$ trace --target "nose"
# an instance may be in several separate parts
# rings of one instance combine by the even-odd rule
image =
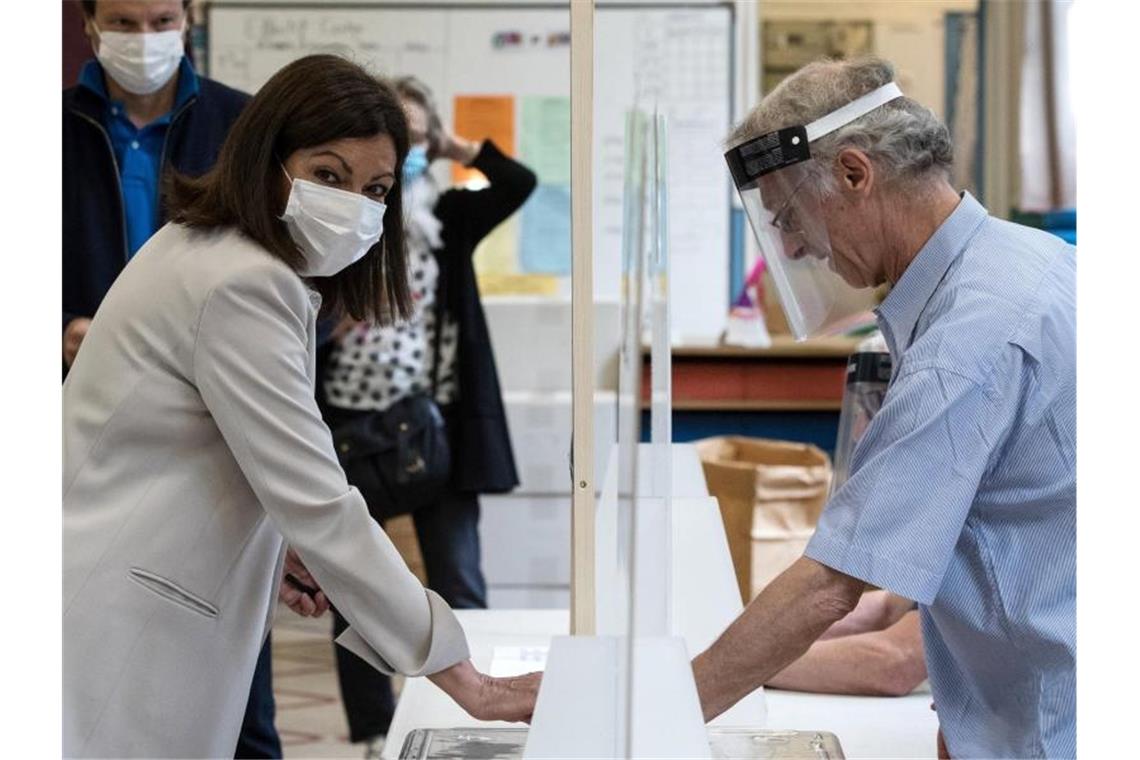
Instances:
[[[797,232],[780,231],[780,235],[785,257],[791,260],[798,260],[809,253],[806,242],[801,234]]]

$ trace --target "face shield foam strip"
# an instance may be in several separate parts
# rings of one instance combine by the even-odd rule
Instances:
[[[845,126],[884,104],[903,95],[896,82],[890,82],[860,97],[848,104],[812,122],[806,126],[807,139],[810,143]]]
[[[895,98],[901,97],[902,93],[897,84],[891,82],[812,122],[806,126],[792,126],[754,138],[727,151],[725,157],[737,189],[742,191],[752,186],[759,177],[809,159],[811,142],[845,126]]]

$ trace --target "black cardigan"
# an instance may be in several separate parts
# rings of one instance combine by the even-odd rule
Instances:
[[[485,141],[471,164],[489,179],[489,186],[479,190],[453,188],[441,193],[433,212],[442,223],[442,247],[434,252],[440,269],[439,296],[449,316],[458,323],[457,367],[459,398],[448,411],[447,422],[452,461],[452,487],[457,491],[480,493],[503,493],[519,485],[489,332],[480,299],[472,257],[479,242],[522,206],[536,185],[536,177],[529,169],[501,153],[490,141]],[[333,342],[322,343],[318,355],[318,377],[323,381]],[[322,391],[317,398],[326,417],[329,411]],[[326,334],[333,324],[327,318],[319,331]]]
[[[509,491],[519,485],[489,332],[479,294],[472,257],[477,244],[495,228],[521,207],[536,186],[536,177],[529,169],[501,153],[491,141],[486,140],[471,165],[487,177],[490,186],[479,190],[448,189],[440,197],[433,212],[442,223],[442,249],[435,252],[440,268],[441,297],[449,315],[459,326],[457,364],[459,383],[459,398],[453,414],[449,415],[449,438],[452,444],[453,485],[458,490],[485,493],[499,493]]]

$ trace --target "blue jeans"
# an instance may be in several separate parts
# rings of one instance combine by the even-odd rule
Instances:
[[[281,742],[274,724],[275,716],[275,703],[272,684],[271,641],[268,635],[259,655],[252,682],[248,701],[234,758],[265,759],[275,760],[283,757]]]
[[[477,494],[447,492],[439,503],[419,509],[412,515],[430,587],[454,608],[486,608],[486,587],[480,564],[481,555],[478,532],[479,506]],[[352,742],[361,742],[387,733],[395,708],[395,702],[390,679],[344,648],[334,645],[339,682]],[[339,635],[349,625],[334,607],[334,636]]]

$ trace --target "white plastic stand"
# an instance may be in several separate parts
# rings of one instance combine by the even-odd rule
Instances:
[[[628,707],[621,676],[629,640],[615,636],[557,637],[552,641],[539,698],[524,753],[524,758],[711,758],[711,752],[693,680],[689,655],[680,637],[647,637],[634,639],[633,702],[638,707],[633,712],[629,737],[624,732]]]

